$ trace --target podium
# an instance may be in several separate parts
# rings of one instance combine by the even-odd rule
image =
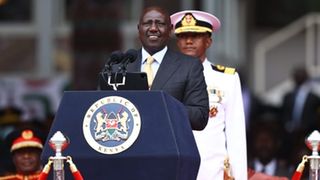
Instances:
[[[93,180],[196,180],[198,170],[200,163],[200,157],[192,132],[185,107],[178,101],[164,92],[160,91],[70,91],[65,92],[50,130],[41,158],[44,163],[48,160],[49,156],[53,156],[54,152],[48,144],[49,139],[55,132],[60,131],[70,139],[70,145],[61,153],[65,156],[71,156],[81,173],[84,179]],[[108,129],[108,133],[113,135],[113,136],[103,136],[97,133],[99,127],[106,129],[106,127],[115,127],[112,122],[125,111],[133,113],[127,118],[128,127],[126,132],[130,132],[134,139],[126,137],[123,139],[113,139],[109,138],[114,136],[114,129]],[[109,115],[104,122],[109,121],[102,126],[98,126],[97,116],[99,112],[95,111],[102,111]],[[71,173],[69,173],[65,163],[65,179],[72,179]],[[96,135],[98,142],[92,142],[95,138],[89,137]],[[111,117],[112,112],[118,115]],[[122,142],[128,143],[126,145],[120,144]],[[107,132],[100,129],[99,132]],[[102,145],[108,145],[105,149]],[[115,105],[115,110],[111,109]],[[128,112],[123,114],[128,116]]]

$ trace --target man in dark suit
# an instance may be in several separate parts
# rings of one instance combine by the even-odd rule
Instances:
[[[139,23],[137,26],[142,47],[139,51],[138,56],[136,61],[127,67],[127,71],[145,71],[148,64],[146,59],[151,56],[153,60],[150,64],[152,70],[151,74],[147,73],[150,81],[150,90],[163,90],[184,104],[187,110],[192,129],[195,130],[201,130],[205,128],[208,120],[209,104],[203,72],[203,67],[200,61],[196,58],[182,54],[182,53],[172,51],[166,46],[171,33],[172,27],[169,14],[164,10],[158,7],[149,7],[144,10],[140,18]]]
[[[299,131],[306,132],[313,130],[316,125],[317,119],[318,114],[320,109],[320,97],[313,92],[313,88],[312,83],[309,78],[309,75],[307,71],[304,67],[299,66],[293,70],[292,74],[292,78],[295,86],[294,89],[286,94],[283,99],[282,109],[282,116],[286,129],[289,134],[299,132]]]

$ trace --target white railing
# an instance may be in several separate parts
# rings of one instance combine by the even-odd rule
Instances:
[[[305,58],[303,61],[307,69],[311,76],[320,76],[320,13],[312,13],[306,15],[294,22],[258,42],[254,50],[254,89],[257,94],[261,96],[266,95],[269,88],[266,87],[267,81],[267,70],[266,66],[268,62],[267,55],[268,52],[276,48],[283,43],[297,36],[302,32],[305,32]],[[283,81],[283,83],[278,86],[286,86],[287,82]]]

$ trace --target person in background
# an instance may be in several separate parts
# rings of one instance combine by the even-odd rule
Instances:
[[[218,18],[211,14],[202,11],[188,10],[171,14],[171,20],[175,28],[174,32],[177,38],[177,45],[179,50],[186,55],[197,57],[201,60],[204,70],[205,80],[209,97],[210,108],[208,124],[203,131],[194,132],[194,136],[200,153],[201,161],[197,179],[204,180],[223,179],[225,173],[232,176],[236,179],[247,179],[247,162],[246,139],[246,133],[245,122],[242,98],[240,82],[238,73],[233,68],[212,64],[207,58],[206,51],[212,44],[211,34],[220,28],[220,22]],[[227,157],[229,159],[230,171],[227,172],[223,165]]]
[[[283,127],[280,126],[279,123],[278,115],[274,113],[271,112],[267,113],[261,114],[259,118],[257,118],[255,125],[254,125],[250,135],[250,155],[248,159],[249,167],[258,172],[264,173],[271,176],[277,176],[290,177],[291,175],[288,169],[288,162],[280,156],[280,147],[283,143]]]
[[[10,174],[0,177],[0,180],[37,180],[40,173],[42,169],[41,159],[40,158],[43,146],[43,137],[40,132],[28,128],[23,129],[18,129],[10,133],[6,138],[6,142],[10,149],[11,155],[12,160],[15,167],[15,171]]]
[[[162,90],[175,98],[184,104],[187,110],[191,126],[193,130],[203,130],[207,124],[209,107],[208,96],[204,79],[203,68],[199,60],[193,57],[187,56],[179,52],[176,52],[168,48],[167,44],[172,30],[172,26],[169,14],[163,9],[159,7],[149,7],[144,9],[137,26],[142,47],[139,51],[137,60],[127,66],[127,72],[137,72],[142,71],[147,72],[150,90]]]
[[[314,92],[312,84],[308,73],[306,68],[302,66],[297,66],[299,67],[294,68],[292,72],[292,79],[294,83],[294,89],[286,94],[283,99],[281,110],[282,116],[286,130],[289,136],[295,133],[300,133],[299,131],[303,132],[306,134],[313,130],[317,123],[317,115],[320,111],[320,97]]]
[[[300,65],[292,69],[291,76],[292,81],[294,85],[293,90],[289,91],[284,95],[280,109],[281,117],[281,121],[285,128],[286,133],[284,137],[287,145],[282,148],[282,156],[287,159],[290,159],[290,155],[294,145],[296,140],[291,137],[295,137],[301,134],[307,135],[317,128],[318,120],[318,115],[320,111],[320,97],[316,94],[316,90],[307,70],[305,67]]]

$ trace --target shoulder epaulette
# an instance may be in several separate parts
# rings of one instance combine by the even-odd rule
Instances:
[[[222,66],[223,65],[211,65],[213,70],[221,72],[227,74],[235,74],[236,70],[235,68]]]

